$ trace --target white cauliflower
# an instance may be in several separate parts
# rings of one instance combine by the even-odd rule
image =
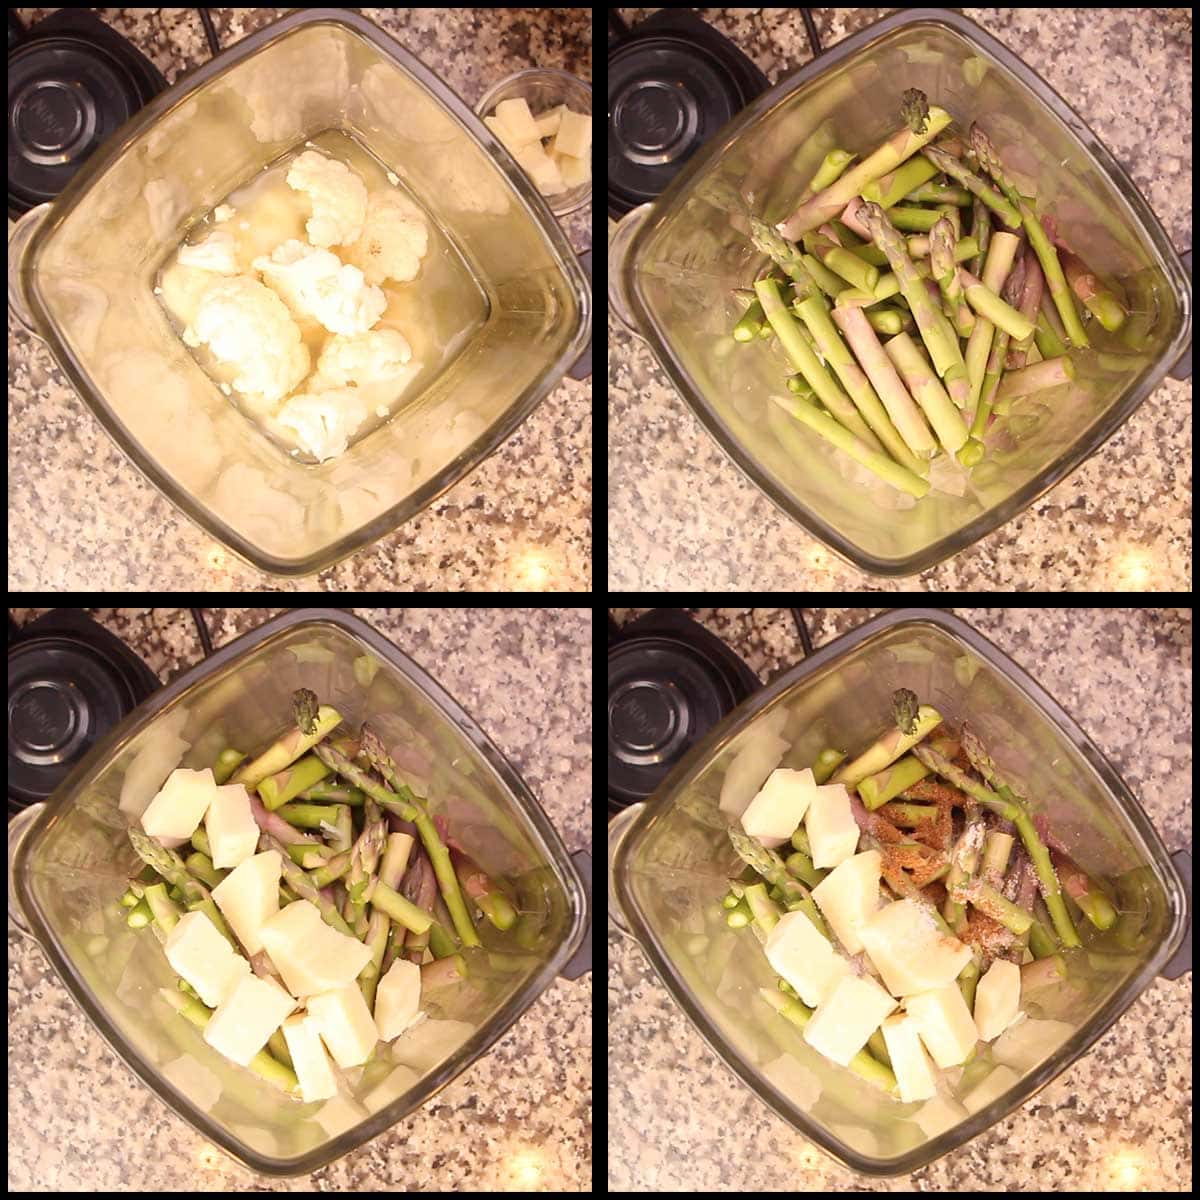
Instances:
[[[345,452],[350,437],[367,416],[367,409],[353,389],[325,391],[319,394],[298,393],[285,404],[277,416],[277,421],[301,449],[322,461]]]
[[[397,330],[378,329],[350,337],[339,335],[329,339],[317,363],[317,375],[321,382],[333,388],[343,388],[349,385],[364,387],[384,382],[405,374],[405,365],[410,361],[412,354],[410,344]]]
[[[428,228],[421,210],[400,191],[384,191],[373,193],[370,197],[362,235],[349,250],[348,258],[359,266],[370,283],[377,284],[389,279],[399,282],[411,281],[418,274],[421,259],[428,250]]]
[[[237,260],[235,239],[230,232],[216,231],[200,242],[181,246],[178,255],[178,262],[186,266],[194,267],[224,275],[235,275],[241,272]]]
[[[247,276],[234,276],[215,283],[204,294],[191,326],[183,334],[188,345],[206,345],[219,362],[233,366],[238,371],[232,382],[234,388],[252,398],[273,404],[293,390],[309,372],[310,358],[299,328],[278,296],[257,280]]]
[[[163,271],[160,281],[160,297],[165,308],[185,328],[192,324],[204,295],[222,276],[208,270],[174,262]]]
[[[361,178],[346,165],[312,150],[307,150],[294,160],[285,179],[291,188],[305,193],[312,202],[312,216],[306,223],[307,238],[316,247],[326,247],[354,242],[360,237],[367,212],[367,189]]]
[[[376,324],[386,307],[386,298],[380,288],[367,284],[362,271],[355,266],[345,265],[330,251],[309,246],[295,238],[275,247],[270,257],[261,256],[253,260],[253,267],[298,316],[314,318],[331,332],[349,335],[365,332]]]

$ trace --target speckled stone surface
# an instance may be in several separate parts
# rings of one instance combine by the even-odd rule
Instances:
[[[877,1181],[842,1167],[770,1112],[718,1060],[651,972],[640,950],[609,926],[609,1185],[613,1191],[710,1193],[891,1191],[970,1192],[1191,1192],[1191,978],[1156,981],[1088,1052],[1022,1108],[959,1150],[911,1175]],[[1183,610],[1054,609],[954,609],[1061,701],[1137,795],[1168,849],[1188,847],[1192,837],[1191,612]],[[770,679],[804,657],[792,616],[783,609],[691,609],[692,616],[735,648],[762,679]],[[815,648],[857,627],[879,609],[803,609]],[[643,610],[612,610],[620,625]]]
[[[740,473],[684,404],[644,343],[610,316],[609,425],[609,589],[696,592],[724,588],[751,593],[805,587],[813,590],[1188,591],[1191,585],[1191,381],[1164,380],[1119,431],[1077,471],[981,543],[920,575],[893,581],[862,573],[841,560],[789,519]],[[1092,128],[1135,182],[1180,252],[1191,246],[1191,117],[1191,9],[969,9],[960,10],[1038,72]],[[796,9],[704,9],[704,18],[742,49],[774,84],[813,57]],[[876,22],[891,9],[812,9],[825,47]],[[651,10],[620,10],[632,25]]]
[[[591,1190],[591,976],[556,981],[486,1054],[410,1118],[329,1166],[293,1180],[270,1180],[236,1164],[177,1118],[115,1057],[55,976],[39,949],[9,926],[8,1000],[9,1080],[9,1187],[16,1191],[244,1192],[250,1190],[361,1192],[586,1192]],[[352,610],[420,663],[470,712],[528,783],[570,851],[591,841],[590,674],[585,666],[592,631],[588,617],[561,610],[363,609]],[[92,609],[91,616],[127,643],[165,682],[205,657],[191,616],[183,609]],[[222,646],[275,614],[271,609],[203,610],[214,646]],[[11,610],[23,626],[45,610]]]
[[[562,380],[501,448],[416,518],[353,557],[315,576],[286,581],[257,572],[182,515],[132,466],[82,404],[41,341],[9,326],[9,587],[30,590],[80,591],[334,591],[589,591],[591,587],[591,381]],[[497,81],[536,65],[563,70],[591,81],[591,19],[588,10],[418,9],[358,10],[411,50],[471,106]],[[211,56],[194,9],[103,9],[103,18],[150,58],[170,82]],[[277,21],[287,9],[209,9],[223,46]],[[591,247],[591,206],[562,219],[568,238],[579,253]],[[53,10],[30,9],[15,12],[27,27]]]

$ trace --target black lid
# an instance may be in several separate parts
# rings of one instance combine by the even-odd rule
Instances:
[[[687,9],[663,9],[615,42],[610,36],[608,75],[608,197],[610,217],[618,218],[636,206],[657,197],[699,147],[769,85],[764,75],[736,47]]]
[[[8,699],[9,713],[8,786],[10,811],[50,796],[95,742],[159,687],[158,678],[118,639],[79,610],[57,610],[47,614],[17,633],[8,651]]]
[[[687,750],[736,705],[759,688],[760,680],[727,646],[680,610],[659,610],[625,628],[614,643],[611,616],[608,664],[608,795],[610,808],[620,808],[649,797]]]
[[[37,25],[28,39],[10,52],[8,80],[9,137],[8,142],[9,212],[12,218],[59,195],[88,157],[114,132],[167,85],[161,73],[131,45],[86,9],[63,9]]]

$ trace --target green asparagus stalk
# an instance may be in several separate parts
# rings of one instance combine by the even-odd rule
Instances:
[[[906,755],[882,770],[861,780],[857,786],[859,797],[870,812],[878,809],[919,781],[930,774],[929,769],[912,755]]]
[[[758,251],[769,256],[776,267],[785,275],[805,294],[812,290],[813,282],[803,264],[803,252],[799,246],[782,237],[766,223],[756,218],[750,218],[751,240]],[[765,278],[773,279],[775,274],[771,271]]]
[[[1013,822],[1035,867],[1044,898],[1060,940],[1066,948],[1078,947],[1081,943],[1063,899],[1060,885],[1048,853],[1024,807],[1016,799],[1008,800],[973,780],[969,775],[928,746],[918,746],[913,751],[930,769],[995,813]]]
[[[323,782],[302,790],[298,795],[299,799],[312,802],[348,805],[361,808],[364,802],[364,795],[359,789],[345,786],[337,783]]]
[[[966,188],[931,181],[921,185],[903,198],[913,204],[928,203],[943,205],[947,204],[959,207],[970,207],[972,203],[972,193]]]
[[[927,494],[931,488],[927,480],[901,466],[885,455],[875,450],[841,424],[812,404],[793,394],[787,398],[772,396],[771,400],[793,417],[807,425],[827,441],[853,458],[891,486],[919,499]]]
[[[810,296],[798,305],[801,317],[827,362],[833,369],[864,419],[895,461],[914,474],[919,474],[926,466],[910,449],[897,430],[864,371],[839,336],[823,300],[816,296]],[[875,337],[866,325],[869,336]],[[914,414],[914,419],[919,420],[919,414]]]
[[[880,208],[868,204],[860,206],[859,213],[871,232],[877,244],[886,254],[939,376],[946,380],[952,399],[966,378],[962,355],[953,330],[946,318],[933,304],[923,282],[907,252],[903,239]]]
[[[883,446],[811,348],[793,317],[784,305],[776,283],[769,279],[756,282],[755,288],[768,320],[779,337],[780,343],[792,364],[805,378],[834,419],[831,424],[841,423],[840,428],[862,443],[866,449],[877,452],[881,461],[887,461],[882,454]]]
[[[1035,340],[1039,351],[1044,359],[1051,359],[1068,354],[1069,348],[1060,333],[1056,330],[1054,322],[1048,314],[1054,309],[1049,309],[1043,304],[1039,311],[1036,321]]]
[[[219,786],[227,782],[234,772],[248,756],[234,749],[229,748],[221,751],[212,769],[215,781]]]
[[[840,178],[855,156],[840,148],[835,148],[826,154],[813,178],[801,194],[800,201],[806,201],[818,192],[825,190]]]
[[[896,133],[864,160],[850,169],[830,186],[803,203],[784,221],[776,227],[783,237],[794,240],[838,215],[849,201],[860,194],[862,190],[910,158],[931,141],[951,122],[950,114],[942,109],[919,104],[906,93],[904,114],[908,127]]]
[[[830,748],[826,748],[821,751],[812,767],[814,778],[817,784],[824,784],[847,757],[846,752]],[[797,849],[807,850],[806,845],[796,845]]]
[[[342,718],[335,708],[315,705],[315,695],[306,689],[298,689],[293,698],[293,706],[298,724],[284,734],[258,757],[238,768],[231,777],[231,782],[241,783],[248,788],[253,788],[270,776],[282,771],[330,734],[341,722]]]
[[[425,808],[406,785],[401,784],[394,764],[373,732],[364,727],[362,740],[364,757],[388,780],[396,786],[396,792],[390,792],[333,748],[326,746],[319,747],[317,753],[334,771],[367,794],[384,808],[415,824],[433,868],[457,933],[464,946],[479,946],[480,942],[460,890],[448,852]]]
[[[950,222],[944,218],[937,222],[930,233],[930,256],[933,275],[942,294],[944,307],[959,337],[968,338],[974,327],[974,317],[967,305],[963,292],[962,276],[956,264],[954,231]]]
[[[896,206],[886,211],[888,219],[897,230],[908,233],[929,233],[942,215],[936,210],[903,206]]]
[[[1076,346],[1086,349],[1089,343],[1075,306],[1074,297],[1067,283],[1062,266],[1054,247],[1039,219],[1005,173],[1000,158],[986,134],[978,125],[973,124],[970,131],[971,146],[979,162],[1019,213],[1031,246],[1036,254],[1062,321],[1070,340]]]
[[[916,705],[914,694],[906,689],[899,689],[893,695],[892,708],[895,724],[881,735],[861,754],[834,773],[832,781],[852,788],[871,775],[877,774],[923,741],[942,721],[942,715],[930,705]]]
[[[960,453],[968,443],[968,430],[960,412],[953,403],[931,368],[908,333],[901,333],[884,344],[884,348],[913,396],[923,411],[943,447],[951,454]]]
[[[1015,205],[994,189],[984,180],[959,159],[933,146],[923,148],[922,153],[940,170],[960,183],[979,199],[1011,229],[1019,229],[1023,220]]]
[[[924,189],[937,173],[937,168],[927,160],[918,155],[909,159],[893,170],[860,190],[863,198],[888,210],[906,199],[912,200],[914,191]]]
[[[255,789],[268,811],[274,811],[307,789],[325,780],[330,774],[329,768],[313,755],[306,755],[282,770],[262,780]]]
[[[881,334],[885,336],[894,336],[904,331],[906,325],[915,329],[915,326],[905,313],[897,308],[878,308],[862,310],[870,327],[877,334]],[[837,320],[837,314],[836,309],[833,317]],[[842,311],[853,311],[849,308]]]
[[[1010,336],[1019,340],[1033,335],[1035,327],[1032,322],[985,285],[982,281],[960,268],[958,272],[966,299],[976,311]]]
[[[972,237],[977,247],[973,257],[968,260],[968,268],[972,274],[982,277],[993,230],[989,209],[977,197],[972,207],[973,214]]]

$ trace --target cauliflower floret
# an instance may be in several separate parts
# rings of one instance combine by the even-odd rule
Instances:
[[[292,164],[286,178],[289,186],[308,195],[312,204],[312,217],[305,223],[309,240],[314,246],[325,247],[354,242],[360,237],[367,211],[367,189],[361,178],[344,164],[312,150],[303,152]]]
[[[162,303],[171,315],[184,327],[191,325],[207,290],[221,280],[222,276],[200,268],[174,262],[163,271],[160,282]]]
[[[365,332],[376,324],[386,307],[386,298],[380,288],[367,284],[362,272],[355,266],[345,265],[330,251],[312,247],[292,238],[274,249],[270,257],[255,257],[252,265],[283,299],[296,315],[315,319],[331,332],[349,335]]]
[[[241,271],[237,261],[235,239],[231,233],[223,231],[215,231],[200,243],[182,245],[178,254],[178,262],[186,266],[194,267],[224,275],[236,275]]]
[[[415,278],[428,247],[428,228],[421,210],[400,191],[386,191],[372,194],[369,200],[366,219],[361,236],[348,252],[349,259],[361,267],[369,283],[378,284],[388,279],[404,283]]]
[[[292,391],[309,372],[310,357],[298,327],[279,297],[257,280],[247,276],[235,276],[217,282],[205,292],[191,327],[185,331],[184,340],[190,345],[206,344],[219,362],[236,367],[233,387],[251,397],[273,404]]]
[[[322,461],[345,452],[350,437],[367,416],[367,409],[353,389],[334,390],[315,394],[300,393],[292,397],[279,412],[276,420],[294,440],[298,447]]]
[[[389,329],[380,329],[349,337],[338,335],[329,339],[317,362],[317,373],[322,382],[333,388],[343,388],[349,385],[363,387],[387,381],[403,374],[405,365],[412,358],[411,346],[399,332]]]

